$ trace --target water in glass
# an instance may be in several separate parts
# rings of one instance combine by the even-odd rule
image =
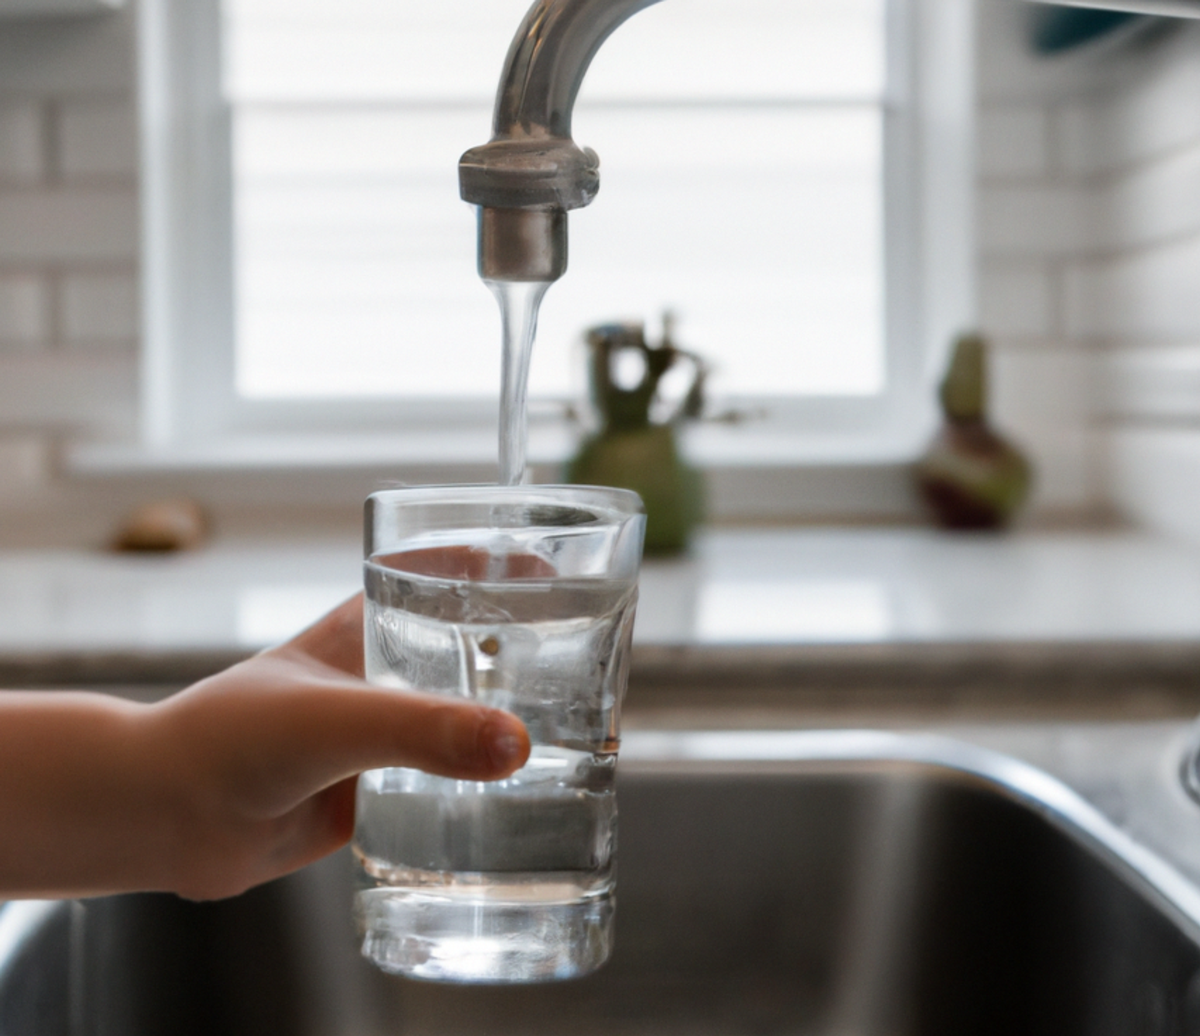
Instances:
[[[530,555],[510,555],[480,579],[456,579],[429,573],[420,549],[367,560],[367,676],[372,682],[467,698],[511,711],[524,720],[534,746],[528,764],[506,780],[488,783],[451,780],[408,769],[376,770],[360,779],[355,844],[366,880],[356,906],[367,940],[363,951],[385,969],[423,978],[486,982],[537,981],[581,974],[603,963],[610,950],[615,848],[615,773],[619,700],[625,687],[637,581],[609,578],[537,578],[537,566],[518,563]],[[461,549],[492,552],[493,544]]]

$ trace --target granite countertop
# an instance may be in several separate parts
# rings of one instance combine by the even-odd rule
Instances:
[[[809,713],[827,704],[868,710],[901,694],[910,705],[954,701],[1019,702],[1024,713],[1037,706],[1103,702],[1123,715],[1180,715],[1200,712],[1200,548],[1133,531],[1017,533],[1009,536],[951,536],[916,528],[710,530],[686,559],[646,562],[641,583],[631,695],[656,708],[767,707],[800,702]],[[94,683],[184,683],[286,637],[356,590],[360,576],[360,545],[349,538],[221,540],[191,555],[139,557],[70,550],[0,551],[0,686]]]

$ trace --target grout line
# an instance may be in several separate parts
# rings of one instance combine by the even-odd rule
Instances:
[[[981,263],[1012,264],[1023,262],[1032,262],[1038,259],[1050,260],[1083,266],[1094,266],[1114,263],[1139,257],[1159,251],[1165,251],[1200,240],[1200,224],[1150,241],[1116,247],[1097,245],[1087,245],[1077,248],[1058,247],[1041,251],[1008,249],[989,251],[986,245],[979,249],[978,256]]]
[[[1118,185],[1122,180],[1132,179],[1186,157],[1195,152],[1200,151],[1200,135],[1186,141],[1141,157],[1133,161],[1122,163],[1099,170],[1078,173],[1074,179],[1086,186],[1096,188],[1105,188]]]
[[[1080,189],[1082,185],[1078,181],[1045,174],[989,174],[985,172],[977,177],[977,186],[982,190],[1051,189],[1057,190],[1068,189]]]
[[[1064,261],[1051,259],[1047,262],[1044,275],[1049,297],[1049,314],[1050,330],[1055,338],[1069,339],[1068,328],[1066,277]]]
[[[65,303],[64,276],[61,270],[52,269],[47,272],[48,296],[50,303],[49,321],[47,327],[47,342],[50,349],[55,352],[64,352],[66,348],[65,333]]]
[[[1145,352],[1168,349],[1200,349],[1200,340],[1193,337],[1179,338],[1139,338],[1096,336],[1089,336],[1080,340],[1085,341],[1104,358],[1112,358],[1125,354]]]
[[[44,169],[42,186],[54,188],[62,184],[60,142],[61,108],[58,99],[50,98],[43,104],[42,129],[43,139],[42,144]]]
[[[1067,356],[1091,351],[1090,346],[1081,340],[1069,340],[1029,336],[1021,337],[988,334],[988,340],[995,353],[1028,357],[1039,357],[1050,358]]]
[[[57,308],[54,290],[52,272],[43,268],[37,270],[36,275],[41,283],[42,291],[42,334],[38,343],[40,351],[54,351],[55,347],[54,333],[57,321]]]
[[[1061,101],[1053,101],[1045,107],[1045,116],[1043,130],[1044,137],[1043,146],[1046,150],[1048,170],[1057,178],[1073,175],[1066,164],[1062,146],[1060,142],[1063,135],[1064,114],[1065,104]]]
[[[1116,431],[1167,432],[1194,431],[1200,434],[1200,415],[1158,415],[1142,412],[1115,412],[1112,409],[1096,414],[1095,425],[1098,431],[1111,432]]]
[[[68,196],[126,195],[137,193],[139,185],[136,174],[119,176],[93,176],[37,182],[0,176],[0,193],[13,196],[40,196],[50,198]]]
[[[1200,223],[1199,225],[1149,241],[1125,245],[1117,248],[1098,246],[1094,248],[1081,250],[1078,255],[1070,257],[1072,261],[1086,265],[1113,264],[1150,255],[1157,251],[1165,252],[1186,245],[1200,242]]]

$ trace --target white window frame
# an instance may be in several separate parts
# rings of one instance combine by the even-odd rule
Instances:
[[[438,429],[478,444],[479,461],[494,452],[495,406],[475,401],[252,401],[238,400],[234,389],[233,271],[230,116],[220,85],[221,26],[218,0],[142,0],[139,4],[139,82],[142,153],[143,347],[140,447],[163,454],[261,436],[425,432]],[[889,80],[885,105],[885,317],[887,388],[880,397],[740,400],[767,410],[770,418],[736,427],[697,427],[691,449],[703,465],[774,465],[902,462],[915,454],[936,420],[933,387],[952,336],[975,322],[973,0],[889,0]]]

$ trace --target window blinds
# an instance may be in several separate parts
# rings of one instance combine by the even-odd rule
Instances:
[[[575,112],[575,139],[601,154],[601,192],[591,207],[571,215],[570,270],[547,294],[530,376],[533,395],[562,397],[580,392],[579,338],[586,325],[613,319],[653,319],[666,307],[679,314],[679,339],[714,362],[713,390],[732,395],[870,395],[884,388],[883,239],[884,0],[667,0],[633,17],[600,49]],[[232,122],[237,388],[247,398],[497,397],[500,331],[494,302],[474,273],[474,213],[458,199],[456,163],[462,151],[487,139],[500,64],[528,0],[224,0],[224,81]]]

